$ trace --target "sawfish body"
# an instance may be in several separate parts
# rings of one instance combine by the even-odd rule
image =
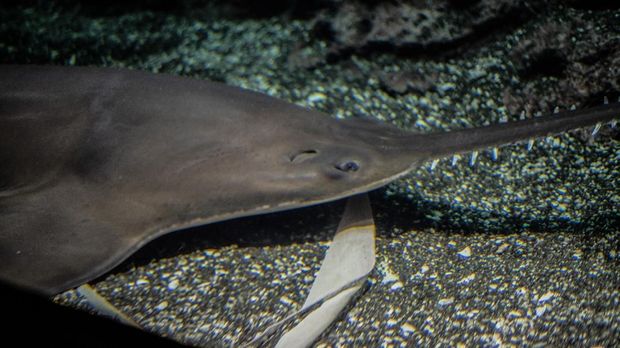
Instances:
[[[0,279],[48,294],[53,294],[74,287],[105,273],[149,241],[163,234],[185,228],[243,216],[296,208],[333,200],[380,187],[406,174],[413,168],[430,159],[547,135],[611,120],[620,114],[620,104],[611,104],[591,109],[460,131],[425,134],[406,132],[393,126],[366,119],[339,120],[265,95],[217,83],[161,74],[103,68],[0,66],[0,254]]]

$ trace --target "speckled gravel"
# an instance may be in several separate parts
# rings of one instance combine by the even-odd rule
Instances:
[[[537,142],[529,153],[523,144],[502,147],[496,161],[488,151],[479,154],[473,167],[465,156],[452,167],[450,158],[439,162],[431,172],[429,163],[406,178],[371,194],[378,227],[378,266],[366,290],[355,303],[319,340],[316,346],[480,346],[613,346],[620,342],[620,149],[617,130],[604,129],[591,141],[580,132]],[[340,117],[367,115],[410,129],[422,131],[453,129],[498,122],[519,117],[508,113],[502,102],[506,88],[518,89],[521,82],[509,60],[510,50],[527,31],[535,28],[537,20],[499,37],[462,57],[439,61],[403,59],[388,55],[368,57],[353,56],[331,65],[319,65],[311,70],[291,69],[286,59],[300,41],[319,51],[327,48],[309,37],[309,22],[275,19],[235,21],[223,19],[190,19],[146,12],[129,13],[118,17],[89,17],[56,9],[10,10],[0,13],[0,56],[3,62],[112,65],[211,78],[263,92]],[[330,206],[277,215],[278,219],[255,220],[263,232],[246,231],[246,242],[201,245],[193,239],[165,246],[180,253],[129,263],[93,284],[101,294],[149,330],[194,345],[236,345],[302,304],[338,219],[339,210]],[[411,71],[436,74],[436,88],[422,94],[395,95],[381,89],[380,72]],[[619,11],[558,10],[543,19],[577,16],[582,20],[603,22],[597,29],[612,39],[620,36],[603,23],[620,20]],[[84,308],[75,292],[69,291],[56,297],[56,302]],[[541,77],[537,84],[540,98],[545,98],[545,85],[554,85],[554,77]],[[225,236],[230,227],[225,222],[217,228]],[[309,214],[302,224],[295,224],[301,214]],[[328,219],[316,219],[313,214],[328,214]],[[180,247],[188,243],[199,245],[189,250]],[[255,236],[264,243],[246,243]]]

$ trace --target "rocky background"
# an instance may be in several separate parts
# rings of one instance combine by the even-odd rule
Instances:
[[[423,133],[489,124],[573,106],[580,108],[602,104],[604,97],[615,102],[620,95],[620,5],[615,1],[447,1],[196,1],[86,2],[7,1],[0,10],[0,63],[80,65],[125,67],[216,80],[259,91],[342,118],[369,116]],[[378,266],[364,292],[316,344],[320,346],[361,346],[442,345],[615,346],[620,337],[620,131],[606,126],[593,138],[587,129],[536,142],[530,152],[522,143],[501,148],[497,160],[489,153],[480,153],[472,166],[470,157],[462,157],[454,166],[449,159],[416,170],[408,177],[371,194],[378,230]],[[342,201],[315,207],[215,224],[162,237],[94,284],[99,292],[149,330],[197,346],[240,344],[302,304],[338,221]],[[57,303],[84,307],[74,291],[56,296]]]

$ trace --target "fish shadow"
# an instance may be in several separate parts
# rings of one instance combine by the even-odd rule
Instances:
[[[486,233],[490,236],[517,234],[527,231],[537,233],[573,233],[579,236],[592,248],[583,252],[596,252],[599,248],[597,242],[604,235],[614,230],[614,226],[620,225],[620,216],[606,212],[611,210],[601,207],[592,207],[582,215],[587,217],[580,222],[546,216],[516,216],[490,211],[484,211],[428,201],[421,196],[407,196],[387,193],[386,188],[382,188],[369,193],[374,214],[378,237],[389,240],[414,231],[432,230],[448,234]],[[144,246],[113,271],[118,272],[143,265],[157,259],[168,258],[205,249],[218,249],[235,245],[239,247],[257,247],[324,242],[330,241],[336,230],[344,208],[346,199],[333,202],[280,212],[245,217],[182,230],[162,236]]]

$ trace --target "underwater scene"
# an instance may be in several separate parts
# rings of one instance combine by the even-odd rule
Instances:
[[[459,347],[565,346],[612,347],[620,344],[620,124],[620,5],[615,1],[448,1],[279,0],[267,1],[28,1],[9,1],[0,8],[0,254],[0,282],[72,310],[35,329],[28,321],[45,310],[34,308],[7,330],[45,330],[44,343],[71,345],[98,323],[85,320],[75,329],[62,323],[74,311],[98,319],[106,315],[150,334],[146,339],[110,325],[102,336],[93,336],[84,345],[120,345],[132,339],[199,347],[226,346],[399,347],[422,346]]]

